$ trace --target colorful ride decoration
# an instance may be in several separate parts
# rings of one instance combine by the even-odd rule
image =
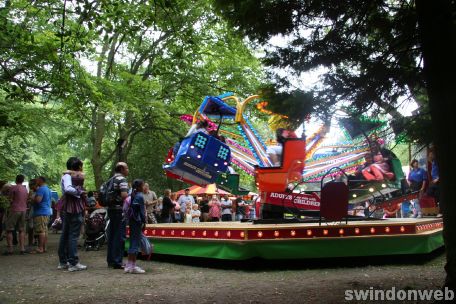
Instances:
[[[380,221],[351,221],[347,223],[320,225],[316,222],[312,223],[272,224],[253,225],[252,223],[230,223],[226,222],[216,223],[211,222],[195,224],[176,223],[158,224],[148,224],[144,231],[145,236],[154,244],[154,253],[160,254],[230,260],[247,260],[252,258],[273,259],[296,259],[371,256],[382,256],[420,254],[427,254],[443,246],[443,219],[433,218],[425,219],[391,219]]]
[[[230,163],[231,155],[229,147],[217,139],[202,132],[199,132],[186,138],[182,141],[178,152],[173,161],[163,167],[169,177],[180,179],[188,183],[198,185],[204,185],[211,184],[215,182],[220,173],[226,172]]]
[[[319,182],[323,176],[332,168],[337,167],[343,169],[346,174],[353,174],[359,166],[365,162],[365,156],[370,153],[369,141],[365,138],[374,138],[376,133],[380,134],[386,129],[386,122],[378,120],[372,120],[364,118],[354,119],[344,118],[339,121],[345,137],[337,143],[323,144],[329,131],[329,124],[325,123],[313,134],[306,139],[295,139],[286,141],[282,155],[282,162],[280,167],[273,167],[266,152],[267,147],[266,142],[272,142],[263,140],[245,113],[248,104],[259,99],[256,108],[265,114],[271,115],[271,119],[275,117],[282,123],[287,117],[274,114],[266,109],[267,102],[261,100],[259,96],[254,95],[242,100],[230,92],[219,96],[207,96],[194,115],[184,115],[180,118],[189,124],[195,123],[202,118],[209,122],[209,130],[218,130],[218,134],[225,137],[225,143],[230,151],[230,164],[237,170],[242,170],[255,177],[257,186],[262,198],[266,197],[272,193],[284,193],[298,183],[305,182]],[[201,159],[196,159],[198,166],[194,162],[194,154],[189,154],[188,147],[184,145],[183,151],[179,150],[178,156],[181,161],[174,161],[172,155],[168,155],[167,160],[174,164],[170,167],[165,167],[168,176],[186,181],[192,184],[203,185],[213,182],[220,188],[234,194],[242,195],[248,191],[239,186],[239,176],[235,174],[229,174],[220,167],[214,168],[201,154]],[[393,158],[392,165],[395,178],[388,181],[367,182],[350,188],[349,200],[351,204],[368,200],[375,196],[384,195],[400,188],[400,180],[403,176],[399,160]],[[339,173],[333,171],[329,177],[337,177]],[[330,149],[331,153],[324,154],[319,152]],[[297,209],[308,207],[297,205]],[[232,102],[236,105],[232,106],[226,102]]]

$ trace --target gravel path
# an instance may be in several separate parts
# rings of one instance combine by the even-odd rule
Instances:
[[[419,256],[345,259],[334,259],[294,261],[270,261],[258,260],[239,262],[229,262],[216,260],[180,258],[165,256],[154,256],[151,261],[139,261],[140,265],[148,272],[144,275],[124,274],[122,270],[107,269],[105,259],[105,246],[100,251],[80,252],[81,262],[88,266],[88,270],[74,273],[57,270],[58,260],[56,250],[59,235],[51,234],[48,253],[6,256],[0,256],[0,303],[104,303],[108,304],[121,303],[337,303],[344,302],[346,289],[389,289],[393,286],[397,289],[438,289],[444,280],[444,251],[440,250],[430,255]]]

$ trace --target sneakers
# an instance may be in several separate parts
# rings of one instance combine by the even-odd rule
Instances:
[[[69,266],[68,268],[68,271],[71,272],[85,270],[87,269],[87,266],[83,265],[79,263],[73,266]]]
[[[57,268],[59,270],[65,270],[69,268],[69,263],[64,263],[66,264],[60,263],[59,264]]]
[[[141,274],[146,273],[144,272],[146,271],[141,268],[137,266],[133,267],[125,267],[124,272],[125,270],[125,273],[137,274]]]

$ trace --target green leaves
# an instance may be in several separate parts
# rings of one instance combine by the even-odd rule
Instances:
[[[0,166],[13,168],[11,172],[24,169],[29,175],[46,174],[57,180],[68,156],[76,155],[85,160],[85,169],[91,171],[88,177],[91,186],[97,187],[111,172],[112,167],[119,159],[128,161],[135,177],[141,176],[157,180],[157,185],[168,185],[160,167],[167,150],[188,127],[178,119],[181,114],[192,114],[206,95],[217,95],[227,91],[239,92],[241,96],[252,95],[264,78],[261,65],[241,38],[237,36],[227,24],[212,12],[212,1],[152,1],[140,0],[66,1],[48,0],[32,6],[25,0],[12,0],[9,7],[0,12],[0,22],[5,25],[0,34],[0,47],[6,51],[0,54],[0,89],[4,92],[0,124],[5,136],[17,133],[24,135],[13,140],[0,161]],[[126,143],[122,149],[117,144],[119,138]],[[152,165],[142,159],[154,159]],[[43,150],[50,145],[52,150]]]

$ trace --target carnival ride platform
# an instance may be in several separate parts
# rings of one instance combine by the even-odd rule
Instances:
[[[170,224],[155,224],[147,225],[144,233],[154,245],[154,253],[158,254],[233,260],[244,260],[252,258],[275,259],[293,259],[347,257],[416,254],[427,254],[443,246],[443,223],[441,218],[424,218],[422,219],[403,219],[365,220],[342,222],[303,223],[273,224],[254,224],[250,222],[211,222],[187,224],[180,223]]]

